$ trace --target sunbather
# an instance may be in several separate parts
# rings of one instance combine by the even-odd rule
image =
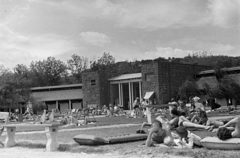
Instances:
[[[178,124],[179,126],[190,127],[202,129],[210,130],[214,127],[212,126],[206,126],[194,123],[193,123],[183,116],[181,116],[180,115]]]
[[[163,121],[163,123],[160,123],[162,122],[158,120],[154,120],[151,126],[151,130],[150,128],[149,133],[145,144],[146,144],[147,147],[153,146],[155,144],[159,144],[163,143],[167,145],[171,144],[172,140],[173,142],[173,137],[170,130],[170,126],[168,125]]]
[[[192,149],[194,145],[201,146],[202,146],[201,141],[200,143],[201,139],[202,138],[197,135],[192,133],[185,128],[186,127],[181,126],[176,129],[176,131],[180,138],[178,140],[174,139],[174,141],[178,148],[188,148]]]
[[[219,127],[217,131],[217,135],[219,139],[224,140],[232,138],[240,138],[240,117],[236,117],[229,121],[224,125],[220,126]]]

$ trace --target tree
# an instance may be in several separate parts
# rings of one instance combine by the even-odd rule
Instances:
[[[191,96],[197,96],[201,94],[200,90],[198,88],[196,81],[190,80],[186,80],[179,89],[178,94],[180,98],[181,99],[185,100],[189,98]]]
[[[33,84],[32,82],[33,87],[34,86],[51,86],[58,85],[62,83],[62,78],[67,76],[68,74],[67,69],[67,65],[61,61],[59,60],[57,60],[53,57],[48,57],[47,60],[32,62],[30,66],[30,72]]]
[[[103,57],[101,57],[96,61],[90,62],[91,64],[90,63],[90,67],[92,70],[96,70],[105,69],[107,65],[108,66],[109,66],[115,63],[115,58],[111,55],[108,53],[104,52],[102,56]]]
[[[75,54],[73,56],[72,54],[72,59],[71,59],[67,61],[68,69],[69,69],[71,74],[73,78],[72,81],[69,82],[73,83],[81,83],[82,81],[82,71],[86,70],[87,68],[88,59],[84,57],[79,56]]]
[[[216,87],[210,88],[208,88],[208,94],[213,97],[220,99],[224,99],[223,98],[227,100],[231,98],[236,100],[239,101],[240,101],[240,84],[236,83],[238,82],[236,81],[225,73],[224,71],[220,69],[216,69],[215,71],[215,75],[218,82]],[[209,85],[208,87],[210,87]]]

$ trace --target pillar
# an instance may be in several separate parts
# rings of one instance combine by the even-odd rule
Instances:
[[[131,96],[132,98],[131,93],[131,85],[129,81],[129,98],[130,110],[132,109],[132,99]]]
[[[140,101],[142,100],[142,90],[141,81],[139,81],[139,89]]]

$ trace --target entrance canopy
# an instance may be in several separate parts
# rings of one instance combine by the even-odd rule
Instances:
[[[130,74],[125,74],[114,77],[109,79],[110,83],[111,84],[124,83],[131,82],[135,82],[142,81],[142,74],[140,73],[134,73]]]
[[[155,91],[150,91],[152,92],[146,92],[145,97],[144,95],[144,99],[149,99],[153,96],[154,92]]]

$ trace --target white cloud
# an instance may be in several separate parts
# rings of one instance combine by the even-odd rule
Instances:
[[[193,53],[191,52],[195,52],[191,50],[184,50],[176,48],[175,49],[170,47],[156,47],[156,50],[154,51],[149,51],[142,54],[144,55],[141,55],[141,59],[154,59],[159,57],[163,57],[167,59],[169,57],[175,57],[175,58],[187,56],[187,55]]]
[[[212,44],[209,49],[210,52],[219,53],[219,52],[222,53],[226,53],[231,51],[235,49],[235,47],[231,45],[227,44],[226,45],[222,44]]]
[[[106,35],[101,33],[95,32],[82,32],[81,34],[80,32],[80,36],[82,40],[92,45],[99,46],[104,46],[106,44],[110,43],[110,38]]]
[[[222,27],[229,27],[233,26],[238,25],[240,24],[240,1],[238,0],[211,0],[209,6],[210,9],[213,17],[213,24]]]
[[[80,48],[80,47],[73,44],[69,39],[56,35],[50,34],[46,34],[39,36],[24,36],[20,34],[14,32],[6,26],[1,24],[0,25],[0,53],[1,57],[0,60],[0,64],[6,65],[4,66],[7,67],[11,67],[11,68],[17,65],[18,64],[26,64],[27,66],[33,61],[45,59],[50,56],[56,56],[65,52],[73,51],[81,49]]]

